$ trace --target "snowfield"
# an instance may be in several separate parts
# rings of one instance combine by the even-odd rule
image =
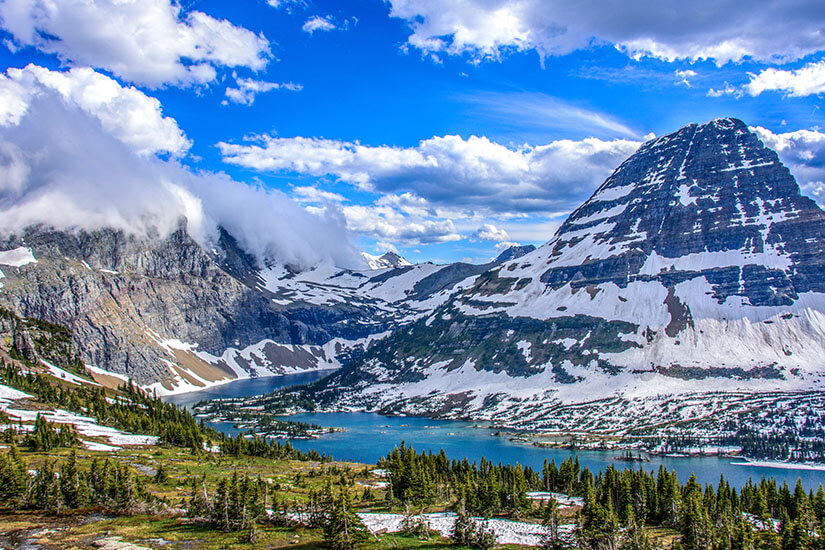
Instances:
[[[546,528],[538,524],[497,519],[474,518],[485,527],[493,530],[496,536],[497,544],[509,544],[529,546],[536,546],[540,544],[542,535],[547,533]],[[372,533],[389,532],[398,532],[402,530],[403,514],[364,513],[357,514]],[[446,537],[450,535],[457,516],[454,512],[424,514],[423,516],[431,528]],[[574,527],[573,523],[560,526],[560,534],[571,539]]]
[[[0,264],[18,268],[28,264],[37,263],[31,248],[25,247],[20,247],[10,250],[0,251]]]
[[[95,419],[66,411],[62,409],[44,410],[27,410],[14,407],[14,402],[32,397],[32,396],[4,385],[0,385],[0,410],[10,417],[14,425],[20,422],[34,422],[39,415],[50,422],[58,424],[72,424],[80,435],[107,439],[113,445],[131,446],[129,445],[144,446],[156,445],[159,441],[156,436],[139,435],[121,431],[114,428],[99,425]],[[82,440],[89,450],[116,450],[117,448],[105,444]],[[25,424],[23,430],[28,428]]]

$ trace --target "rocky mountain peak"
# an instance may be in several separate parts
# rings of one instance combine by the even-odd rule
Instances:
[[[387,251],[386,253],[380,256],[374,256],[364,252],[363,255],[367,261],[370,269],[381,269],[402,267],[414,265],[398,254],[392,251]]]
[[[434,312],[375,344],[360,360],[330,377],[317,395],[331,402],[385,411],[487,419],[549,429],[582,427],[591,415],[661,419],[670,414],[660,402],[675,394],[702,394],[701,401],[727,400],[726,392],[797,391],[823,387],[822,350],[825,345],[825,277],[825,214],[812,199],[802,196],[792,174],[741,120],[718,118],[705,124],[692,124],[642,145],[566,220],[552,240],[528,254],[491,267]]]
[[[493,262],[495,264],[501,263],[519,258],[535,250],[537,248],[533,245],[514,245],[509,247],[500,253]]]
[[[567,284],[580,287],[609,281],[623,287],[636,280],[659,279],[668,287],[703,273],[721,304],[730,295],[739,295],[752,305],[789,304],[802,292],[825,287],[815,276],[825,261],[825,214],[812,200],[801,195],[795,179],[772,151],[739,119],[723,118],[699,125],[693,123],[677,131],[648,142],[614,171],[592,197],[570,215],[551,242],[550,266],[541,279],[555,288]]]

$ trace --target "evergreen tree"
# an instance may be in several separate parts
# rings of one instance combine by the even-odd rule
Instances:
[[[346,487],[340,486],[337,498],[333,499],[333,503],[324,529],[325,541],[328,546],[334,550],[352,550],[358,544],[366,540],[370,536],[368,531],[357,515],[352,505],[351,499]]]
[[[25,504],[26,497],[27,469],[25,461],[20,454],[13,440],[10,443],[8,451],[0,455],[0,506],[9,510],[15,511]]]
[[[562,550],[565,546],[559,534],[559,527],[561,523],[561,519],[558,502],[552,496],[545,504],[542,511],[542,525],[547,531],[541,536],[540,543],[541,550]]]
[[[64,505],[68,508],[74,509],[79,507],[85,503],[86,491],[83,490],[85,483],[81,483],[81,479],[77,468],[76,451],[72,448],[68,460],[61,464],[59,481],[61,496]]]

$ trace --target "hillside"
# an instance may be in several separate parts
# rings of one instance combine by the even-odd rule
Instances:
[[[641,539],[647,548],[672,546],[679,538],[689,549],[722,542],[729,536],[771,544],[820,533],[825,520],[825,491],[808,494],[799,482],[794,491],[772,479],[736,488],[721,477],[718,487],[698,485],[694,476],[684,482],[662,468],[657,473],[631,468],[593,473],[572,456],[560,463],[547,462],[538,470],[511,464],[451,460],[443,453],[419,452],[402,443],[373,465],[347,463],[248,434],[229,437],[196,422],[190,413],[159,401],[127,385],[113,391],[51,363],[26,359],[22,351],[53,352],[61,365],[72,368],[74,358],[57,350],[63,346],[66,329],[3,312],[3,321],[31,337],[33,348],[0,345],[0,418],[5,423],[0,458],[0,544],[8,548],[143,550],[160,547],[201,549],[243,548],[258,549],[298,545],[302,548],[470,548],[558,546],[589,548],[605,539],[624,546]],[[781,535],[774,532],[775,516],[782,518]],[[711,528],[709,516],[723,529]]]

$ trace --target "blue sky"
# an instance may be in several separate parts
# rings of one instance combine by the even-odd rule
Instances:
[[[591,0],[569,6],[536,0],[357,0],[345,2],[318,0],[190,1],[175,5],[166,0],[113,2],[3,0],[0,4],[2,87],[0,161],[9,175],[0,186],[0,205],[16,220],[75,225],[89,219],[143,219],[134,206],[166,192],[147,179],[179,180],[209,220],[238,230],[243,241],[269,255],[328,239],[330,249],[351,247],[377,253],[394,248],[412,261],[486,261],[511,243],[542,244],[568,212],[588,197],[612,170],[646,138],[719,116],[734,116],[759,129],[761,138],[777,149],[808,195],[825,200],[825,137],[820,107],[825,89],[825,9],[821,2],[756,2],[746,11],[737,2],[629,2],[616,12],[613,3]],[[104,154],[82,144],[114,141],[147,177],[90,179],[84,185],[59,174],[88,168],[45,169],[41,164],[49,121],[66,115],[89,119],[94,138],[70,131],[66,133],[88,157],[65,162],[94,163]],[[46,196],[72,203],[78,214],[56,221],[43,213]],[[101,196],[135,196],[123,205],[86,196],[102,189]],[[291,236],[271,243],[263,237],[271,228]],[[130,181],[128,194],[118,187],[108,179]],[[261,204],[246,209],[239,196]],[[178,210],[191,213],[189,197]]]

